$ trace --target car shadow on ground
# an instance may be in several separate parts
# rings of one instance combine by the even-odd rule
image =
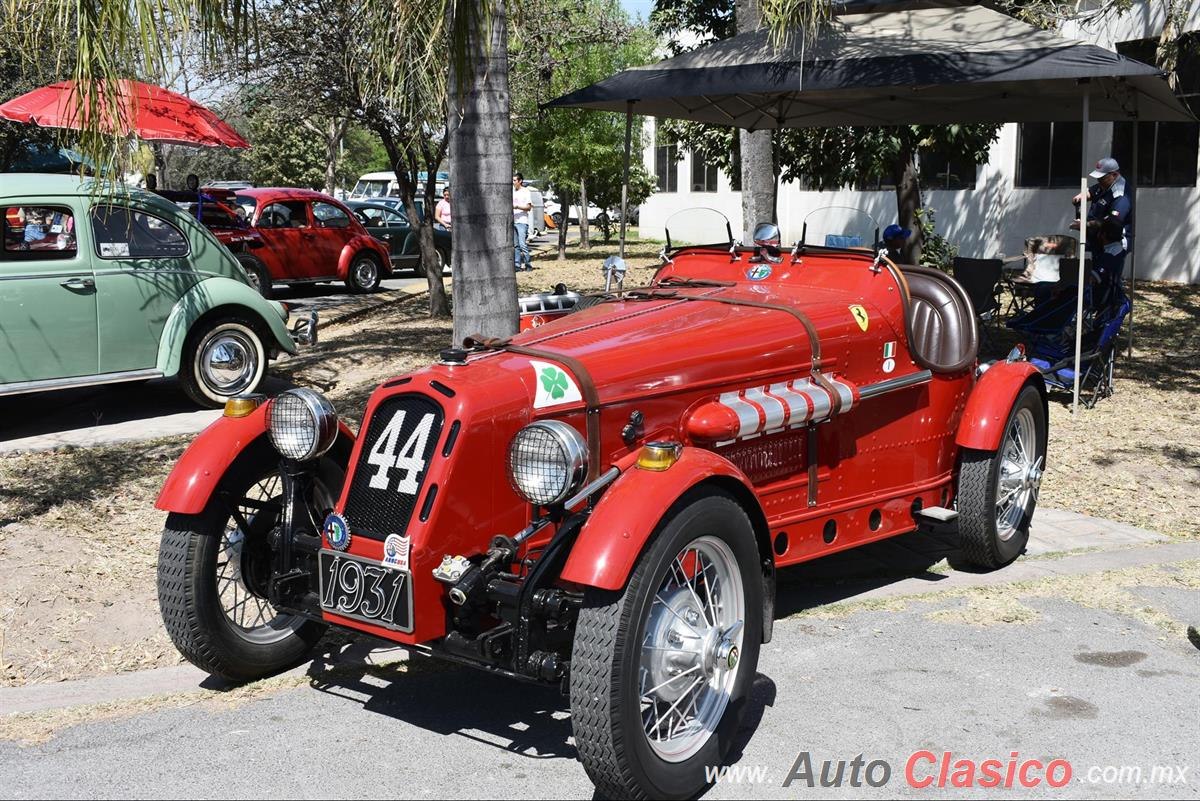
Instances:
[[[569,697],[558,686],[525,682],[410,651],[407,661],[383,665],[347,661],[337,655],[339,638],[334,638],[323,654],[314,659],[307,672],[311,688],[362,705],[363,709],[445,736],[455,735],[528,759],[577,760],[571,725]],[[757,673],[752,684],[743,719],[733,745],[730,761],[737,761],[759,727],[767,707],[775,705],[776,685],[769,677]]]
[[[973,568],[962,563],[956,534],[950,531],[916,531],[778,570],[777,577],[776,620],[807,609],[848,600],[862,593],[908,579],[916,578],[927,581],[932,587],[949,576],[929,569],[946,559],[955,570],[972,572]]]

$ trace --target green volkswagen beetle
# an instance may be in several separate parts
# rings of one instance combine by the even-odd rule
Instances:
[[[72,176],[33,174],[0,174],[0,208],[4,209],[3,244],[0,253],[0,396],[177,375],[186,393],[201,406],[219,406],[230,397],[256,389],[270,359],[316,339],[315,313],[288,332],[286,307],[261,298],[232,254],[181,208],[156,195],[116,185],[100,185]]]

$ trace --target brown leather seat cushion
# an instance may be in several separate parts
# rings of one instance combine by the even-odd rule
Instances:
[[[914,358],[921,365],[935,372],[946,373],[958,372],[971,366],[977,357],[978,335],[973,307],[962,287],[950,276],[936,270],[911,266],[902,266],[911,297],[907,322],[909,339]]]

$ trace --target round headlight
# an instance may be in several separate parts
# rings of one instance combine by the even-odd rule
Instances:
[[[272,444],[284,457],[298,461],[306,461],[320,456],[332,446],[338,430],[336,413],[331,403],[321,394],[311,389],[301,388],[286,391],[272,400],[269,412],[269,433]]]
[[[587,446],[582,435],[573,427],[560,421],[549,420],[532,423],[521,430],[510,443],[508,454],[508,468],[510,481],[517,494],[532,504],[547,506],[563,501],[583,482],[587,471]]]

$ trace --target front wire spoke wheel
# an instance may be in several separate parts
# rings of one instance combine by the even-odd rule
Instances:
[[[729,701],[744,624],[743,589],[733,553],[724,542],[713,537],[702,537],[687,545],[674,557],[653,598],[642,644],[640,671],[649,685],[641,694],[643,729],[653,751],[666,761],[683,761],[696,753],[715,729]],[[723,596],[733,600],[722,604]]]
[[[602,798],[691,798],[710,784],[704,768],[725,763],[745,711],[762,638],[763,583],[761,558],[753,526],[736,500],[710,488],[679,500],[663,520],[621,590],[587,589],[576,626],[571,657],[570,688],[573,730],[579,757]]]

